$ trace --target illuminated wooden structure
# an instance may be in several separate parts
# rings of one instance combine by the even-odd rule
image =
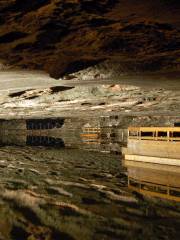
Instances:
[[[101,131],[99,127],[85,127],[84,126],[83,131],[80,135],[82,139],[90,139],[88,140],[94,139],[98,139],[99,137],[100,131]]]
[[[126,160],[132,161],[143,162],[161,164],[165,164],[169,165],[180,166],[180,127],[130,127],[128,130],[128,141],[127,148],[124,148],[123,151]]]
[[[146,140],[163,141],[180,141],[180,127],[129,127],[128,130],[128,139]]]

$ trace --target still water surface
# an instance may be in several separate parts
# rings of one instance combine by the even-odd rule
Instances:
[[[98,139],[94,135],[88,138],[80,134],[75,138],[70,135],[65,138],[53,135],[23,134],[19,131],[14,134],[1,134],[0,161],[0,239],[31,240],[40,240],[73,239],[92,240],[101,239],[106,240],[133,239],[180,239],[180,197],[177,192],[175,200],[169,200],[161,194],[155,197],[150,193],[163,191],[165,185],[174,185],[175,189],[180,189],[180,168],[176,167],[163,169],[156,164],[155,166],[146,164],[132,166],[122,160],[121,149],[124,143],[117,140],[114,135]],[[138,183],[143,181],[150,182],[144,186],[145,196],[139,190]]]

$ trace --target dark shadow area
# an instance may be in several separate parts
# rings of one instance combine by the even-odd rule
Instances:
[[[26,145],[33,146],[44,146],[57,147],[64,148],[65,146],[65,145],[62,139],[60,138],[56,138],[45,136],[27,136],[26,143]]]
[[[63,91],[69,90],[74,88],[75,87],[61,86],[55,86],[50,88],[52,92],[53,93],[57,93]]]
[[[12,42],[25,37],[29,34],[22,32],[15,31],[13,32],[12,32],[5,34],[1,36],[0,37],[0,44],[3,44]]]

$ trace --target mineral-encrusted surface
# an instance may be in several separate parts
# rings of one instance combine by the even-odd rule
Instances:
[[[58,78],[63,75],[74,72],[105,61],[109,62],[109,66],[115,66],[115,70],[119,73],[144,72],[166,72],[179,71],[180,19],[180,5],[178,0],[154,0],[150,1],[138,0],[102,0],[98,1],[94,0],[41,0],[37,1],[19,0],[0,1],[0,58],[5,62],[16,67],[34,69],[42,69],[50,73],[53,77]]]

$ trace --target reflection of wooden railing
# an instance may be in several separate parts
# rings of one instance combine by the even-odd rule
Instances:
[[[100,133],[101,129],[102,128],[90,127],[86,127],[84,128],[83,129],[83,133]]]
[[[148,140],[173,141],[180,141],[180,127],[129,127],[128,130],[128,137],[129,139]]]
[[[137,180],[133,178],[129,177],[128,178],[128,186],[131,190],[139,192],[139,193],[151,196],[163,198],[176,201],[180,201],[180,188],[176,187],[173,187],[166,185],[157,184],[149,182]]]
[[[100,132],[101,130],[100,128],[92,127],[85,127],[87,128],[83,128],[83,131],[80,135],[82,139],[90,139],[88,140],[98,139],[99,137]]]

